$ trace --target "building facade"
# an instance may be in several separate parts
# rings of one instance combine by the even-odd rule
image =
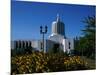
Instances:
[[[64,52],[68,52],[69,54],[70,50],[74,50],[74,40],[72,39],[68,39],[70,38],[66,37],[65,32],[65,25],[60,19],[59,15],[57,15],[56,21],[53,21],[52,24],[52,31],[50,35],[49,37],[48,35],[48,38],[44,40],[44,52],[48,52],[49,50],[54,48],[54,47],[58,48]],[[11,49],[20,48],[31,47],[35,50],[37,50],[41,51],[43,48],[42,49],[43,41],[41,39],[39,40],[15,40],[11,42]]]

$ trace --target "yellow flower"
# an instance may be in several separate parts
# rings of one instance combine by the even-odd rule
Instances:
[[[22,58],[23,57],[19,57],[20,61]]]
[[[29,69],[30,74],[31,72],[33,71]]]
[[[67,62],[64,62],[64,64],[67,64]]]
[[[44,62],[45,66],[47,63],[48,62]]]

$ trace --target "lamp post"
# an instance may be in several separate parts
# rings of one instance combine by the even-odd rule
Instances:
[[[46,25],[44,30],[42,26],[40,26],[40,34],[43,34],[42,39],[42,43],[43,41],[42,45],[43,53],[44,51],[44,34],[48,33],[47,32],[47,27]]]

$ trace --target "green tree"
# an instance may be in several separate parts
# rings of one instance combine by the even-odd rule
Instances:
[[[85,26],[83,30],[82,29],[83,35],[83,36],[78,39],[80,40],[76,40],[75,44],[76,43],[75,49],[79,50],[81,54],[92,58],[95,58],[95,52],[96,54],[95,49],[95,41],[96,37],[95,39],[96,29],[96,21],[95,16],[90,16],[92,17],[89,16],[85,18],[82,22],[83,22]]]
[[[84,48],[83,51],[84,49],[83,53],[87,55],[85,56],[91,57],[95,57],[95,41],[96,27],[96,23],[95,16],[90,17],[89,15],[88,17],[86,17],[83,21],[84,24],[85,22],[85,28],[81,31],[83,31],[83,36],[84,37],[80,38],[80,43],[83,47],[81,48]]]

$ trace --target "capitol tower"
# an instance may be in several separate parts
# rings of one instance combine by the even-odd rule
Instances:
[[[56,22],[55,20],[52,24],[52,35],[58,34],[64,36],[65,36],[65,27],[63,22],[61,22],[59,14],[57,14],[57,17]]]
[[[57,45],[58,44],[60,49],[64,51],[65,53],[67,51],[69,54],[70,50],[73,50],[74,48],[74,43],[73,39],[69,39],[68,36],[66,39],[65,30],[65,25],[61,20],[59,14],[57,14],[57,16],[56,21],[53,21],[52,24],[52,32],[50,36],[49,35],[49,40],[53,41],[54,42],[55,42],[54,46],[56,44]]]

